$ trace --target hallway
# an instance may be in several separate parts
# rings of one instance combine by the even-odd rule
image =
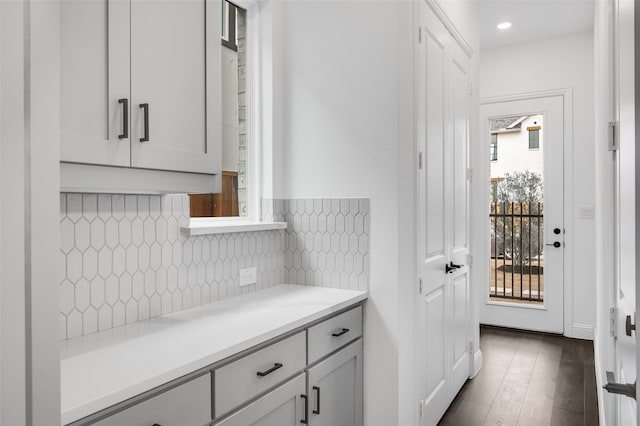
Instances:
[[[550,335],[482,326],[480,343],[484,359],[483,366],[478,376],[466,383],[453,402],[439,425],[552,425],[565,426],[598,424],[598,412],[593,348],[592,341],[572,339]]]

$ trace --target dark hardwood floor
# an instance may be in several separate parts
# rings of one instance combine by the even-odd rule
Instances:
[[[598,413],[593,348],[592,342],[551,335],[482,326],[480,343],[483,354],[483,366],[479,374],[465,384],[439,424],[467,426],[478,425],[556,425],[560,426],[587,425],[598,425]]]

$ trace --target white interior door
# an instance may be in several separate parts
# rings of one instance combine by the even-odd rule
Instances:
[[[563,96],[551,96],[519,100],[488,102],[482,103],[480,130],[484,137],[488,155],[490,135],[489,119],[510,116],[526,116],[536,114],[543,114],[544,149],[543,220],[543,261],[544,287],[543,304],[510,303],[510,301],[498,301],[490,299],[491,285],[484,285],[481,295],[480,323],[522,329],[559,333],[563,333],[564,329],[564,287],[563,283],[564,269],[564,192],[564,100]],[[489,263],[491,259],[490,241],[486,241],[485,256],[477,261]],[[489,207],[489,191],[487,191],[487,203]],[[489,215],[487,215],[487,226],[489,226]],[[498,141],[498,153],[501,146]]]
[[[619,125],[619,151],[613,155],[613,164],[617,181],[614,189],[616,226],[614,231],[617,237],[615,298],[617,317],[616,337],[614,339],[615,369],[615,381],[621,383],[634,383],[637,377],[636,354],[636,333],[632,332],[627,335],[625,327],[627,316],[630,316],[632,323],[636,324],[636,290],[638,275],[639,256],[638,244],[640,240],[638,236],[637,218],[638,176],[638,160],[636,150],[636,109],[634,48],[634,9],[635,5],[633,0],[618,0],[618,23],[617,27],[619,48],[618,81],[619,87],[616,97]],[[636,424],[637,414],[637,405],[634,399],[622,396],[617,396],[617,419],[619,425]]]
[[[128,122],[130,105],[129,0],[94,1],[76,0],[61,0],[60,5],[60,73],[61,161],[130,167],[129,127]]]
[[[216,173],[220,172],[221,156],[220,148],[221,125],[221,2],[216,0],[169,0],[163,1],[131,0],[131,55],[132,127],[131,161],[132,167],[205,173]]]
[[[469,306],[469,184],[468,180],[469,94],[469,59],[428,6],[421,2],[420,20],[422,37],[419,47],[419,91],[418,148],[421,161],[418,186],[418,222],[418,274],[422,284],[418,304],[417,332],[419,391],[422,406],[421,425],[436,424],[468,377],[470,371],[468,342]]]

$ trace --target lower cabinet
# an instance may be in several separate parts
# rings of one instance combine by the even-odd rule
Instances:
[[[149,426],[153,425],[166,426],[203,426],[209,424],[211,417],[211,375],[207,374],[163,393],[107,418],[92,424],[99,426]]]
[[[218,422],[214,422],[214,426],[295,426],[300,424],[307,419],[306,406],[307,402],[305,398],[306,382],[304,374],[300,374],[295,378],[255,401],[226,419]]]
[[[362,414],[363,394],[362,366],[362,340],[360,339],[308,370],[309,424],[313,426],[363,426]]]
[[[252,352],[206,370],[205,374],[149,398],[137,397],[138,403],[132,401],[110,408],[115,414],[106,417],[97,413],[68,426],[253,426],[363,426],[363,365],[362,306],[356,307],[304,328],[293,335],[275,340]]]

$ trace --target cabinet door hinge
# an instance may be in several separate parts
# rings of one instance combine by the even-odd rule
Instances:
[[[423,169],[423,153],[421,152],[419,152],[418,157],[418,167],[419,169]]]
[[[617,337],[617,308],[615,307],[610,307],[609,310],[609,330],[610,336],[615,337]]]
[[[617,151],[619,148],[618,122],[609,122],[608,127],[608,151]]]

